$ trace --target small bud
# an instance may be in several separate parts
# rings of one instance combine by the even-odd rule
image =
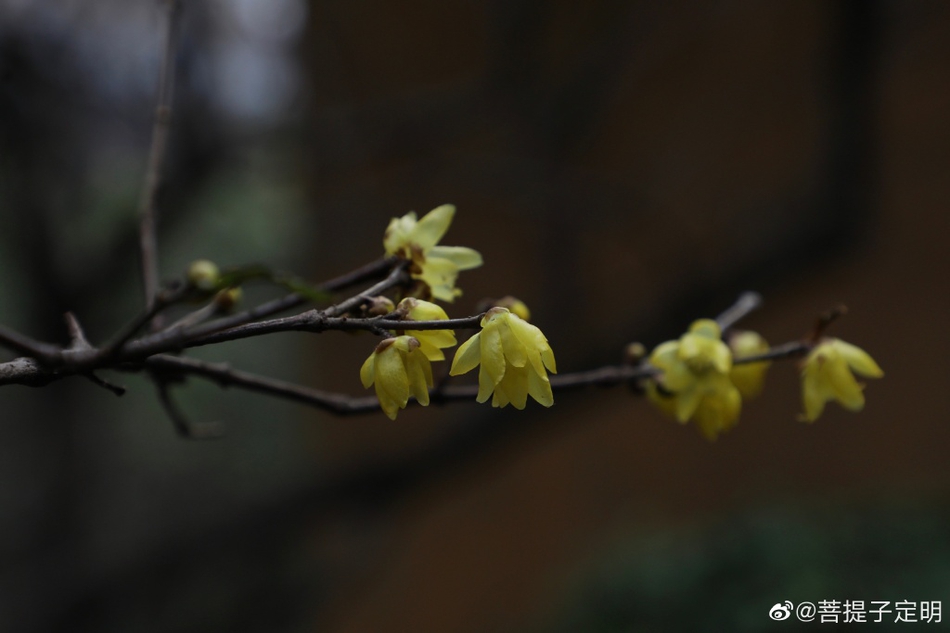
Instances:
[[[243,293],[241,287],[233,287],[218,292],[214,298],[214,302],[220,312],[230,313],[242,299]]]
[[[525,321],[530,321],[531,313],[525,303],[515,297],[508,295],[499,300],[494,303],[495,306],[505,308],[520,318]]]
[[[632,342],[627,345],[624,350],[624,362],[632,365],[638,363],[642,358],[646,356],[647,351],[644,345],[638,342]]]
[[[377,296],[369,299],[365,305],[365,313],[369,316],[381,316],[389,314],[394,311],[395,306],[392,300],[384,296]]]
[[[215,289],[219,282],[220,274],[217,265],[209,260],[195,260],[189,267],[187,273],[187,278],[189,283],[196,288],[203,291],[211,291]]]

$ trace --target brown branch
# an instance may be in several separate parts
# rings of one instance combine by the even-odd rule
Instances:
[[[215,331],[221,331],[236,327],[286,311],[304,305],[308,299],[296,293],[291,293],[283,297],[266,302],[246,311],[240,312],[213,322],[209,327],[213,327]],[[352,271],[317,285],[316,290],[326,292],[337,292],[380,277],[384,273],[388,274],[400,260],[395,257],[385,257],[370,263]]]
[[[732,306],[719,315],[716,319],[718,325],[723,332],[734,325],[751,312],[759,308],[762,304],[762,297],[758,293],[749,291],[742,294]]]
[[[770,348],[768,351],[761,354],[733,359],[733,365],[737,365],[753,363],[765,361],[770,361],[804,357],[809,353],[814,346],[809,343],[801,341],[793,341],[781,345]]]
[[[161,180],[163,163],[167,148],[172,110],[175,70],[175,58],[179,13],[179,0],[165,0],[166,8],[166,26],[164,50],[161,62],[157,104],[145,177],[139,205],[141,262],[146,309],[151,312],[157,300],[159,281],[156,229],[156,199]]]
[[[168,355],[156,355],[145,361],[144,367],[159,374],[169,374],[194,375],[211,380],[223,388],[232,386],[301,403],[339,415],[349,415],[369,413],[381,410],[376,396],[353,396],[314,389],[288,382],[233,369],[227,363],[211,363],[191,358]],[[638,380],[656,374],[656,369],[649,367],[609,366],[592,370],[565,374],[550,377],[553,392],[564,392],[591,386],[605,387],[634,383]],[[432,404],[439,404],[467,400],[474,402],[478,391],[478,385],[462,385],[430,390]],[[123,367],[126,371],[139,371],[143,365]],[[410,400],[409,405],[419,404],[414,400]]]
[[[191,439],[215,439],[223,436],[223,425],[216,422],[207,422],[199,424],[192,423],[183,412],[171,396],[168,382],[159,378],[156,382],[160,401],[178,433],[183,437]]]
[[[54,345],[39,341],[1,325],[0,326],[0,346],[36,359],[47,365],[54,365],[62,361],[62,350]]]

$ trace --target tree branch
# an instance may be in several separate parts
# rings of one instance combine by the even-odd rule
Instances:
[[[145,177],[139,205],[141,261],[146,310],[151,312],[157,300],[159,281],[156,229],[156,197],[161,182],[162,168],[166,152],[171,120],[175,70],[175,58],[179,9],[179,0],[165,0],[166,10],[166,27],[164,49],[161,63],[157,102]]]

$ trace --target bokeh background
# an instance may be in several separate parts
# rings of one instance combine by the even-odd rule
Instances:
[[[6,386],[0,394],[0,629],[5,631],[200,632],[760,631],[794,626],[767,618],[774,603],[829,600],[946,601],[950,598],[950,500],[947,294],[950,167],[950,4],[933,1],[462,1],[221,0],[183,3],[172,140],[159,204],[162,277],[172,279],[199,256],[230,266],[258,261],[320,281],[379,257],[382,233],[390,217],[451,202],[460,210],[445,242],[479,249],[487,263],[459,280],[465,293],[449,310],[454,317],[472,313],[479,299],[512,294],[524,299],[552,343],[562,372],[616,363],[631,340],[651,346],[680,334],[692,319],[718,314],[743,290],[756,289],[767,301],[746,323],[776,344],[803,335],[820,312],[843,301],[851,310],[832,332],[870,351],[888,374],[868,387],[866,411],[857,416],[832,405],[814,426],[802,424],[795,364],[774,366],[764,396],[745,405],[740,425],[714,443],[662,417],[638,396],[620,388],[564,394],[551,410],[501,411],[473,404],[405,411],[394,424],[381,415],[341,419],[301,406],[192,381],[175,392],[193,419],[224,421],[228,436],[212,443],[179,440],[144,378],[117,376],[130,390],[122,399],[73,379],[40,390]],[[63,342],[62,312],[73,310],[98,343],[140,309],[135,213],[154,111],[163,11],[154,0],[1,0],[0,16],[0,321],[38,338]],[[359,395],[358,368],[373,345],[367,337],[281,334],[202,350],[195,355],[301,383]],[[249,302],[273,295],[273,289],[252,287]]]

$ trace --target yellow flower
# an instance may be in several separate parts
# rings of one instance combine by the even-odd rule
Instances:
[[[448,230],[455,213],[454,205],[443,205],[434,209],[417,221],[415,212],[410,212],[400,218],[393,218],[384,235],[384,245],[387,255],[397,255],[413,262],[411,273],[413,278],[420,280],[428,286],[434,298],[449,302],[462,293],[455,286],[459,271],[478,267],[483,263],[481,255],[473,249],[465,247],[437,246],[438,242]]]
[[[382,409],[390,419],[395,420],[399,409],[405,408],[410,395],[414,396],[418,402],[424,406],[429,404],[429,389],[433,384],[430,361],[424,353],[418,340],[409,336],[400,336],[382,341],[364,363],[359,374],[365,389],[375,384],[375,390]]]
[[[442,360],[446,359],[442,348],[454,347],[457,343],[453,330],[414,330],[408,329],[404,333],[418,340],[422,351],[430,361]],[[446,312],[438,305],[425,301],[413,298],[405,298],[399,304],[398,309],[404,311],[408,319],[415,321],[421,321],[444,320],[448,319]],[[407,327],[411,327],[411,323],[406,323]]]
[[[772,362],[768,361],[752,363],[734,364],[730,372],[730,379],[737,388],[743,398],[754,398],[761,392],[766,373]],[[769,351],[769,346],[765,339],[755,332],[751,331],[743,331],[730,336],[729,345],[735,359],[759,355]]]
[[[688,332],[676,341],[668,341],[658,346],[650,356],[650,363],[663,371],[662,375],[647,384],[647,397],[659,408],[682,423],[693,419],[707,438],[714,439],[721,432],[735,426],[741,409],[741,395],[729,377],[732,366],[732,357],[729,349],[721,340],[721,330],[714,320],[702,319],[693,323]]]
[[[555,358],[546,338],[537,327],[526,322],[505,308],[495,307],[488,311],[481,321],[482,330],[463,343],[456,352],[450,372],[453,376],[466,373],[480,364],[478,402],[485,402],[493,392],[492,406],[503,407],[510,403],[518,409],[525,408],[528,394],[543,406],[550,407],[553,403],[553,396],[549,379],[545,370],[556,373]]]
[[[823,341],[813,349],[805,360],[802,372],[802,390],[805,413],[803,417],[807,422],[814,422],[821,414],[827,401],[835,400],[848,410],[859,411],[864,405],[863,385],[857,382],[852,372],[868,378],[879,378],[883,376],[883,371],[871,357],[861,349],[838,339],[831,338]]]

